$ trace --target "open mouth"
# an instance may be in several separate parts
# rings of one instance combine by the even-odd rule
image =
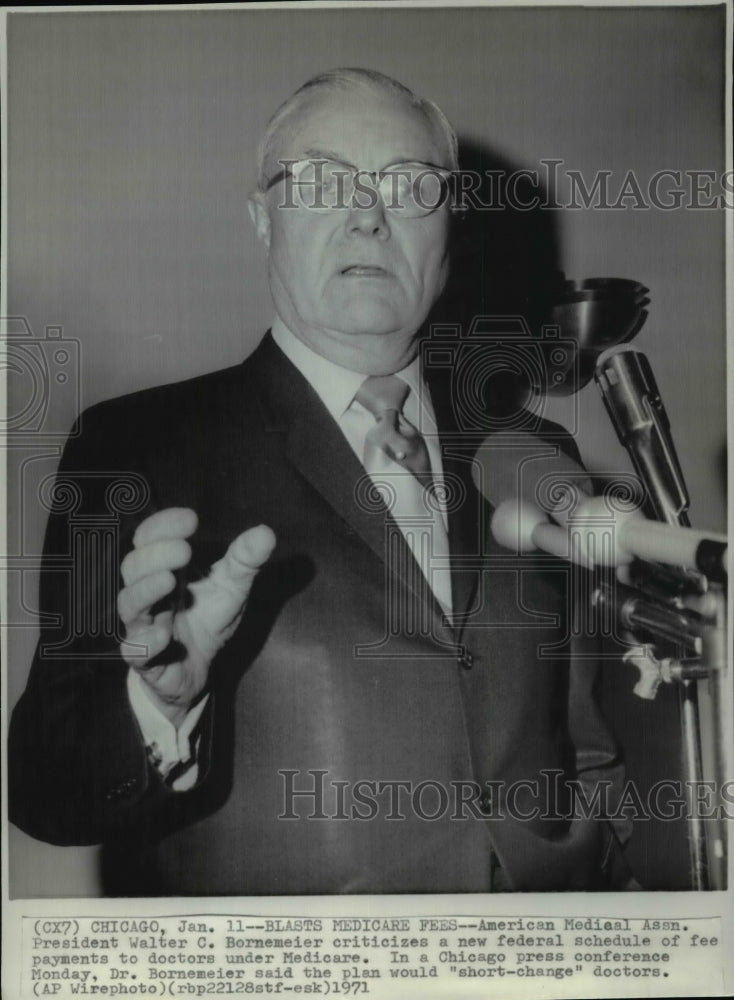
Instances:
[[[359,264],[354,264],[340,270],[342,275],[356,277],[382,277],[387,276],[388,272],[383,268],[375,265]]]

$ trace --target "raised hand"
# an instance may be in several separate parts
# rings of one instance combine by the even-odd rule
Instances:
[[[120,648],[123,658],[143,679],[153,700],[174,725],[178,725],[206,686],[212,659],[233,634],[242,616],[253,581],[275,546],[275,535],[265,524],[251,528],[235,538],[222,558],[213,564],[207,577],[188,585],[190,599],[186,608],[155,610],[155,605],[172,593],[176,585],[174,571],[185,567],[191,559],[191,548],[187,540],[197,529],[197,514],[189,508],[168,508],[152,515],[139,525],[133,539],[133,548],[122,561],[121,570],[124,586],[118,596],[118,611],[127,635]],[[171,663],[167,657],[156,660],[173,641],[182,654]]]

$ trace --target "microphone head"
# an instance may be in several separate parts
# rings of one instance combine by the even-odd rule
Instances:
[[[517,499],[508,499],[501,502],[495,509],[490,524],[491,533],[499,545],[518,553],[524,553],[536,551],[538,547],[533,537],[536,530],[540,525],[548,523],[546,515],[536,506]]]
[[[504,431],[489,435],[479,447],[474,458],[472,473],[474,484],[482,495],[495,507],[507,500],[517,500],[534,506],[558,520],[565,520],[583,500],[593,495],[593,487],[587,474],[581,466],[562,451],[559,444],[526,434]]]

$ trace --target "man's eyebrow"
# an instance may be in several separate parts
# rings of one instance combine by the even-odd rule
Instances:
[[[333,161],[350,168],[356,171],[360,169],[357,165],[345,160],[339,153],[331,150],[309,148],[304,150],[305,158],[312,159],[321,159]],[[444,171],[450,171],[451,167],[446,167],[442,165],[408,156],[404,156],[390,161],[390,163],[380,168],[380,171],[388,170],[392,167],[412,163],[416,163],[429,168]]]
[[[338,163],[356,170],[358,169],[357,165],[345,160],[340,154],[331,150],[322,150],[309,148],[305,150],[305,157],[309,159],[322,159],[334,161]]]
[[[452,172],[451,168],[429,161],[406,157],[401,159],[395,160],[381,168],[382,171],[386,171],[398,166],[413,164],[443,172]]]

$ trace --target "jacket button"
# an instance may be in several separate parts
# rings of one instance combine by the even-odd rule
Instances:
[[[486,815],[490,815],[492,812],[492,797],[491,792],[485,790],[480,797],[479,804],[480,811]]]
[[[472,669],[474,662],[474,658],[472,653],[466,650],[458,657],[458,661],[459,666],[466,670]]]

